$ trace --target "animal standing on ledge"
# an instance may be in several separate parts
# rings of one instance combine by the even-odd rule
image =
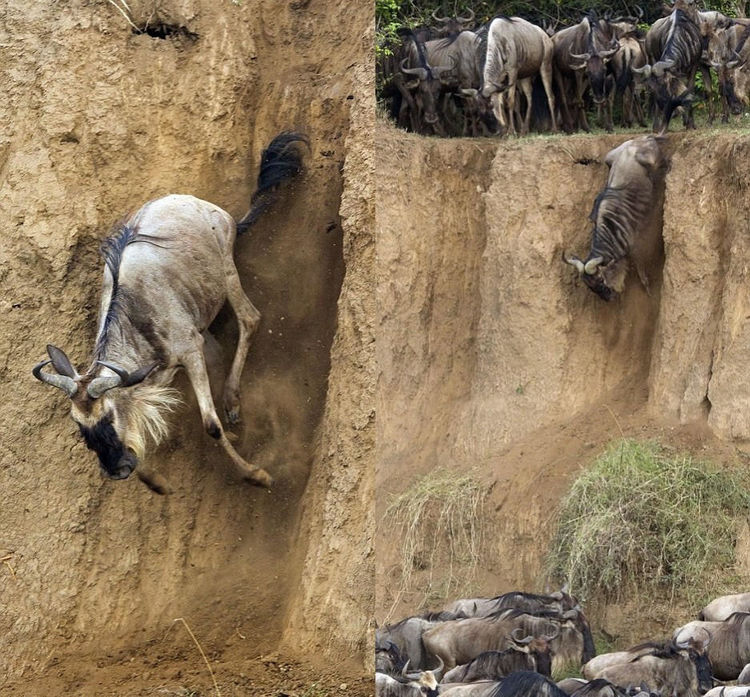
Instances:
[[[234,449],[221,425],[212,398],[201,336],[228,300],[239,323],[239,337],[235,357],[224,387],[223,406],[229,424],[240,421],[240,379],[252,336],[260,321],[260,314],[245,294],[232,256],[237,232],[245,232],[274,201],[278,184],[300,172],[302,158],[299,144],[308,144],[306,136],[287,131],[276,136],[262,154],[257,187],[248,212],[238,223],[220,207],[188,195],[169,195],[147,203],[133,215],[102,245],[105,267],[97,335],[90,367],[80,375],[62,349],[48,344],[49,359],[34,366],[34,377],[65,392],[71,400],[71,416],[77,423],[88,448],[97,452],[103,474],[110,479],[127,479],[134,471],[156,493],[167,493],[170,487],[162,477],[138,466],[151,442],[155,447],[167,434],[166,414],[179,402],[177,391],[169,387],[177,371],[184,367],[196,395],[204,427],[208,434],[219,441],[243,478],[258,486],[270,487],[273,479],[265,470],[247,463]],[[51,363],[54,373],[42,370]]]

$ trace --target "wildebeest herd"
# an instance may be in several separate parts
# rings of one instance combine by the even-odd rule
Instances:
[[[598,123],[609,132],[615,127],[613,114],[618,113],[621,126],[646,125],[646,114],[652,114],[654,132],[666,132],[673,115],[681,111],[685,128],[694,128],[693,106],[697,99],[696,74],[702,75],[702,96],[706,99],[709,124],[715,119],[711,70],[717,75],[722,107],[722,121],[728,121],[731,114],[740,114],[750,99],[750,20],[729,17],[717,11],[699,11],[694,0],[674,0],[671,14],[655,21],[646,32],[641,28],[642,10],[631,16],[600,15],[592,10],[576,24],[555,30],[550,26],[542,28],[520,17],[497,16],[473,30],[474,13],[455,17],[432,15],[439,27],[402,31],[403,43],[379,60],[383,96],[399,126],[423,134],[454,135],[526,134],[533,128],[542,131],[591,130],[587,113],[596,107]]]
[[[577,599],[564,590],[547,595],[513,592],[491,598],[461,599],[436,612],[409,617],[375,631],[376,697],[596,697],[697,697],[701,695],[728,697],[750,697],[750,592],[718,598],[704,608],[698,619],[677,629],[669,639],[646,642],[627,650],[596,655],[592,631]],[[551,676],[580,671],[582,678],[565,678],[554,683]],[[739,683],[730,687],[719,682],[733,680]]]

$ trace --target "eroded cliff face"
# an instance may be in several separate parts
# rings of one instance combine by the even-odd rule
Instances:
[[[77,1],[64,8],[10,1],[1,9],[0,209],[4,223],[0,256],[1,363],[0,550],[9,563],[0,570],[0,631],[5,639],[0,671],[8,679],[45,669],[53,653],[101,648],[105,631],[107,648],[149,639],[182,614],[201,623],[208,647],[230,646],[239,634],[252,639],[254,655],[278,645],[290,616],[304,614],[321,593],[329,597],[330,615],[343,614],[350,605],[363,614],[373,587],[367,556],[350,565],[348,577],[302,578],[304,562],[320,538],[356,557],[346,546],[368,535],[368,442],[358,444],[347,467],[324,467],[331,438],[354,443],[350,412],[327,401],[329,372],[339,392],[365,388],[367,382],[349,364],[368,363],[367,349],[341,335],[358,332],[367,319],[340,320],[361,293],[353,279],[365,263],[372,213],[355,202],[366,194],[363,118],[372,112],[372,93],[363,89],[361,69],[369,56],[372,8],[363,3],[208,2],[204,0],[130,3],[132,22],[158,31],[136,33],[111,3]],[[170,438],[153,460],[177,491],[169,498],[155,497],[134,479],[124,483],[102,482],[94,455],[80,442],[64,396],[29,376],[48,342],[62,346],[77,366],[87,364],[94,335],[101,267],[98,244],[117,220],[149,199],[171,192],[189,193],[216,203],[238,217],[247,209],[261,150],[278,131],[292,127],[305,131],[312,141],[304,173],[236,249],[237,265],[247,293],[263,315],[243,374],[243,423],[236,448],[248,459],[272,471],[278,482],[270,494],[238,482],[223,452],[202,433],[197,408],[186,379],[177,380],[186,402],[175,417]],[[234,317],[224,310],[212,328],[208,354],[214,394],[218,396],[237,341]],[[362,646],[364,622],[331,631],[330,651]],[[330,486],[348,492],[337,498],[326,494]],[[314,640],[308,627],[301,651]]]
[[[666,147],[671,163],[664,179],[664,203],[656,206],[648,230],[663,230],[664,254],[653,257],[648,294],[631,269],[623,296],[607,304],[591,293],[562,259],[563,253],[586,254],[590,243],[589,211],[606,178],[605,154],[631,136],[579,136],[516,141],[438,140],[406,135],[381,125],[377,133],[378,337],[378,468],[376,482],[379,619],[394,601],[392,582],[399,561],[383,515],[390,493],[402,491],[416,476],[441,466],[473,471],[489,488],[487,562],[476,581],[475,591],[492,594],[517,588],[538,589],[551,516],[572,475],[596,453],[596,447],[623,434],[721,446],[721,440],[747,441],[750,423],[747,308],[750,172],[744,167],[750,135],[733,132],[672,134]]]

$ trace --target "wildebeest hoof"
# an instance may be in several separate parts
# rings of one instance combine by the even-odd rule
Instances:
[[[240,421],[240,413],[238,405],[237,407],[229,409],[225,409],[226,418],[228,423],[232,425],[237,425]]]
[[[137,477],[152,491],[160,495],[168,495],[172,493],[173,489],[167,480],[162,476],[160,474],[140,468],[136,470]]]
[[[273,479],[263,468],[253,468],[244,475],[245,480],[256,486],[258,486],[270,489],[273,484]]]

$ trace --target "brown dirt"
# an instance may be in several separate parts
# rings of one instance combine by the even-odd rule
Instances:
[[[0,357],[0,488],[4,497],[0,511],[0,635],[0,690],[5,694],[106,694],[150,694],[163,683],[208,692],[205,669],[190,643],[173,650],[161,641],[175,617],[186,617],[209,655],[227,668],[227,694],[259,694],[249,681],[300,691],[316,672],[302,663],[336,655],[345,678],[362,669],[372,596],[372,556],[362,549],[371,532],[372,384],[371,314],[363,297],[370,277],[372,207],[364,204],[371,181],[364,122],[374,110],[368,57],[372,41],[372,8],[365,3],[175,0],[131,0],[134,22],[186,27],[197,39],[182,33],[167,40],[133,32],[111,2],[78,0],[60,9],[12,0],[1,8],[0,205],[4,227],[0,258]],[[187,402],[175,418],[171,438],[153,458],[177,491],[172,497],[157,498],[138,482],[102,482],[94,456],[80,443],[63,397],[35,382],[28,371],[50,341],[64,347],[76,364],[85,363],[92,342],[100,277],[99,241],[122,214],[167,191],[195,194],[240,215],[246,210],[261,149],[277,131],[291,127],[306,131],[312,144],[305,174],[248,237],[238,240],[236,257],[243,283],[263,317],[244,372],[239,452],[272,472],[278,482],[270,493],[238,483],[223,452],[202,433],[194,399],[184,378],[177,380]],[[224,311],[213,326],[208,359],[216,396],[231,358],[236,335],[234,317]],[[253,659],[277,649],[299,677],[275,676]],[[345,682],[327,670],[330,687]],[[187,682],[173,682],[175,670],[183,670]],[[337,574],[321,571],[335,563]]]
[[[623,298],[607,305],[590,293],[561,258],[563,252],[584,253],[589,242],[591,205],[606,176],[605,153],[632,135],[532,138],[519,141],[441,140],[403,134],[380,124],[376,138],[378,177],[379,324],[378,452],[376,480],[376,617],[380,623],[412,613],[426,597],[433,607],[442,604],[426,586],[428,575],[440,576],[439,568],[416,573],[412,590],[399,601],[396,592],[401,574],[397,545],[384,512],[393,495],[403,492],[415,478],[441,466],[471,472],[488,487],[484,556],[470,589],[479,596],[514,590],[544,591],[542,563],[556,506],[574,477],[609,441],[620,436],[654,438],[730,466],[746,466],[749,417],[747,258],[750,174],[739,166],[750,146],[747,132],[672,134],[663,212],[664,263],[657,259],[651,271],[651,294],[647,295],[631,270]],[[623,622],[623,607],[597,608],[599,627],[625,640],[668,630],[686,609],[668,603],[651,611],[651,622]],[[657,211],[651,223],[657,231],[661,223]]]

